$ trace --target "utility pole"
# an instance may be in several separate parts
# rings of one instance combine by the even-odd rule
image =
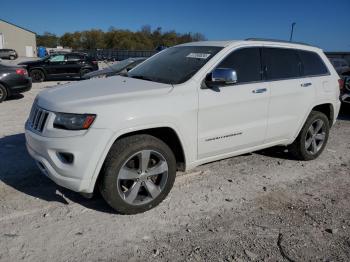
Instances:
[[[292,42],[293,37],[294,27],[296,24],[297,23],[293,22],[291,27],[290,40],[288,41]]]

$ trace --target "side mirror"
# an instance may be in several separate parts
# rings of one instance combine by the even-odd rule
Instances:
[[[237,83],[238,77],[237,79],[237,74],[235,70],[227,68],[216,68],[214,71],[207,75],[206,81],[207,86],[214,86],[225,85],[229,85]]]

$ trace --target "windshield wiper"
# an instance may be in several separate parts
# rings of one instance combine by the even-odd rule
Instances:
[[[157,82],[152,78],[140,75],[131,75],[133,76],[128,75],[129,77],[148,81]]]

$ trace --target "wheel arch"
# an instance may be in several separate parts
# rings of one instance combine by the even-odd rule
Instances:
[[[90,187],[90,192],[95,191],[96,186],[100,177],[100,173],[107,156],[111,149],[114,143],[123,138],[134,135],[142,134],[146,134],[151,135],[161,140],[168,145],[175,155],[177,166],[177,171],[185,171],[186,169],[187,158],[181,136],[177,129],[168,125],[163,126],[155,126],[124,130],[113,135],[105,149],[98,163],[95,171],[91,180]]]
[[[9,86],[5,83],[1,81],[0,82],[0,86],[3,86],[5,89],[7,93],[7,96],[10,96],[11,94],[11,92]]]
[[[325,114],[327,117],[328,118],[330,127],[332,127],[333,124],[335,119],[334,110],[334,106],[330,103],[322,103],[324,104],[319,104],[314,106],[310,112],[311,114],[311,111],[317,111]]]
[[[293,137],[287,144],[291,144],[297,137],[301,131],[305,123],[310,115],[312,111],[316,111],[324,113],[327,117],[328,118],[330,127],[332,127],[333,124],[335,119],[334,108],[333,104],[329,102],[325,102],[323,103],[319,103],[312,106],[307,113],[304,118],[301,124],[297,130],[297,131]]]
[[[27,69],[29,73],[29,75],[31,71],[35,70],[39,70],[43,72],[45,76],[46,77],[47,77],[47,73],[45,69],[42,67],[31,67]]]

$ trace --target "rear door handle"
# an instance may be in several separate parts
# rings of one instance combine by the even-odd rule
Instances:
[[[302,82],[301,87],[307,87],[312,85],[313,84],[309,82],[307,83],[303,83]]]
[[[254,94],[264,93],[268,90],[265,88],[259,88],[261,89],[256,89],[252,91]]]

